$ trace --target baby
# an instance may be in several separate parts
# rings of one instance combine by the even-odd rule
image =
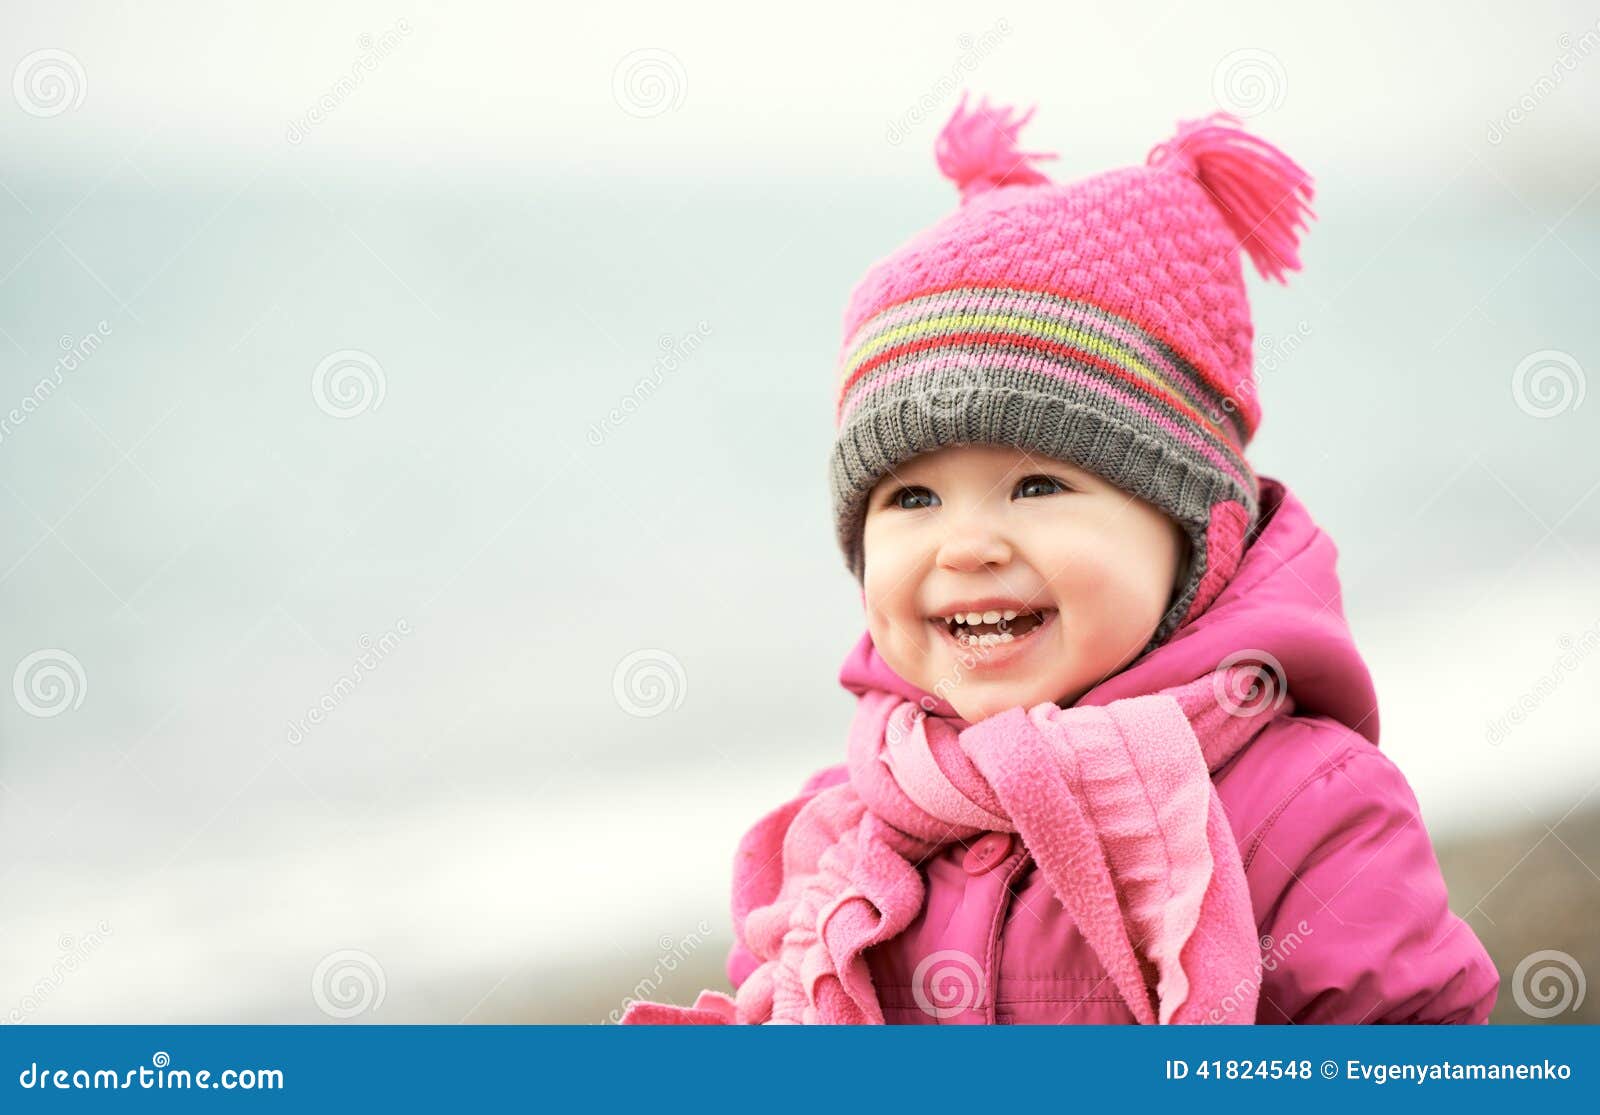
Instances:
[[[1144,163],[1064,185],[1050,182],[1015,142],[1029,115],[963,99],[938,139],[938,166],[962,191],[959,209],[873,266],[854,292],[845,318],[831,474],[838,542],[861,587],[867,629],[839,676],[857,701],[845,762],[822,770],[745,834],[734,861],[732,995],[708,989],[689,1007],[633,1002],[624,1023],[1269,1023],[1484,1022],[1497,996],[1498,973],[1470,928],[1454,915],[1415,799],[1399,769],[1380,751],[1374,687],[1342,615],[1335,546],[1283,482],[1255,474],[1243,453],[1260,421],[1241,254],[1269,279],[1296,269],[1311,182],[1296,164],[1223,113],[1186,123]]]

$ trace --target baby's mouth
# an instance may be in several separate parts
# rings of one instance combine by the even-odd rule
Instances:
[[[978,613],[961,613],[948,617],[933,617],[929,622],[943,628],[958,645],[969,647],[993,646],[1024,640],[1046,622],[1055,611],[1052,607],[1029,611],[1013,611]]]

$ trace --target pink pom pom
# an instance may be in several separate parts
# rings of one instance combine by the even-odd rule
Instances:
[[[1300,269],[1298,248],[1306,217],[1315,217],[1308,204],[1313,195],[1310,175],[1273,145],[1243,130],[1236,115],[1220,111],[1203,118],[1182,122],[1172,139],[1151,149],[1147,165],[1175,164],[1197,178],[1220,208],[1228,224],[1262,276],[1285,283],[1284,271]]]
[[[1033,116],[1034,106],[1015,120],[1010,119],[1014,110],[1008,106],[991,106],[985,96],[974,111],[966,111],[967,93],[963,91],[959,103],[936,141],[936,159],[941,172],[959,187],[963,203],[980,194],[1001,186],[1042,184],[1051,181],[1030,164],[1028,160],[1057,158],[1054,153],[1022,152],[1017,149],[1017,132]]]

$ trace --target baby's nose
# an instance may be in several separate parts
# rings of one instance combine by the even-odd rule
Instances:
[[[973,524],[952,529],[942,542],[939,555],[939,564],[947,568],[958,570],[1005,564],[1012,559],[1012,547],[1003,534],[983,524]]]

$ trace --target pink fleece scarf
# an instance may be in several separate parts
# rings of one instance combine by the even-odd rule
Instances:
[[[904,931],[923,906],[924,882],[917,865],[942,846],[989,831],[1016,832],[1140,1023],[1204,1022],[1228,999],[1227,1019],[1253,1020],[1261,972],[1255,923],[1239,852],[1209,776],[1266,725],[1259,706],[1239,699],[1258,679],[1251,666],[1236,666],[1170,689],[1090,707],[1019,707],[961,728],[900,695],[872,688],[861,693],[849,740],[848,780],[815,793],[781,830],[759,825],[741,847],[736,892],[770,869],[771,858],[781,855],[781,884],[773,901],[748,910],[742,935],[759,964],[739,986],[736,999],[708,989],[688,1008],[641,1002],[631,1003],[622,1023],[884,1023],[863,951]]]

